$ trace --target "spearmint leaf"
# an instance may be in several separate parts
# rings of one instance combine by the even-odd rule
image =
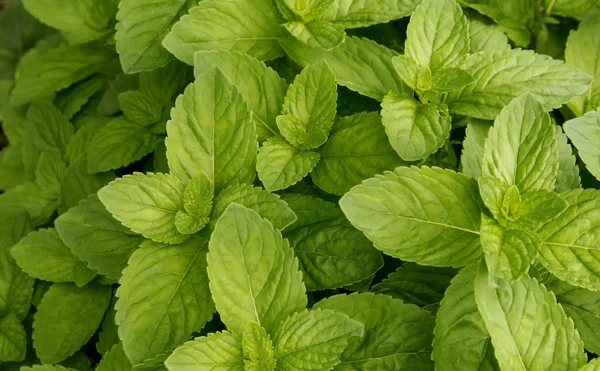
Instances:
[[[598,5],[598,0],[558,0],[554,2],[552,9],[552,14],[556,14],[565,16],[575,18],[579,20],[583,19],[594,7]]]
[[[49,220],[58,206],[57,200],[46,197],[43,191],[37,183],[33,182],[27,182],[8,190],[0,195],[0,209],[7,210],[14,208],[25,209],[31,218],[34,226],[38,226],[43,224]]]
[[[383,99],[381,112],[383,124],[391,145],[402,159],[406,161],[413,161],[422,159],[437,151],[448,139],[451,127],[451,120],[447,108],[444,104],[439,105],[434,103],[421,104],[418,100],[406,95],[398,95],[392,92]]]
[[[69,120],[79,112],[90,99],[104,87],[106,83],[106,79],[99,75],[95,75],[78,83],[65,90],[60,91],[57,95],[54,103],[56,106],[63,114]]]
[[[558,217],[543,225],[537,232],[546,246],[540,250],[540,255],[538,259],[549,271],[560,279],[576,286],[587,288],[595,291],[600,290],[600,271],[594,262],[600,260],[600,251],[596,245],[597,235],[596,226],[600,221],[597,215],[600,208],[600,192],[591,189],[585,190],[578,189],[564,193],[560,196],[568,203],[568,208]]]
[[[77,287],[72,284],[53,284],[43,298],[34,317],[33,330],[33,342],[37,355],[43,363],[53,364],[65,360],[86,344],[99,326],[110,301],[111,291],[110,287],[91,283],[82,287]]]
[[[241,335],[224,331],[209,334],[203,337],[199,337],[194,340],[183,345],[175,350],[165,363],[169,371],[214,371],[218,370],[239,371],[245,371]]]
[[[173,58],[161,44],[171,26],[190,8],[195,5],[195,1],[189,0],[170,0],[166,1],[144,0],[125,0],[120,2],[117,17],[118,23],[116,27],[117,32],[115,36],[117,49],[123,70],[129,74],[156,69],[165,65]]]
[[[282,198],[296,215],[297,217],[296,221],[286,228],[285,234],[288,235],[299,228],[312,225],[324,221],[338,218],[343,216],[342,212],[335,203],[328,202],[318,198],[305,195],[287,193],[282,195]]]
[[[273,1],[229,0],[210,0],[200,2],[197,6],[190,9],[189,14],[184,16],[174,24],[170,32],[163,41],[163,46],[179,59],[193,66],[194,53],[198,51],[215,49],[237,51],[249,54],[260,60],[268,60],[276,58],[283,54],[277,41],[283,32],[279,27],[283,21]]]
[[[580,371],[596,371],[600,370],[600,360],[598,359],[593,359],[577,370]]]
[[[171,61],[163,67],[157,68],[150,71],[143,72],[139,74],[139,90],[155,99],[166,107],[171,107],[176,98],[189,82],[190,68],[186,65],[178,61]],[[132,88],[131,90],[136,90]]]
[[[493,53],[499,51],[506,51],[511,49],[510,45],[507,38],[501,28],[495,25],[488,25],[475,19],[469,19],[470,54],[473,54],[479,52],[484,52]]]
[[[131,230],[155,241],[175,244],[183,242],[188,239],[190,235],[183,235],[176,230],[175,223],[175,218],[178,211],[184,209],[183,202],[183,195],[186,185],[181,181],[170,174],[152,173],[143,174],[135,172],[131,175],[127,175],[112,182],[98,192],[98,196],[108,211],[125,226]]]
[[[560,369],[576,369],[584,364],[587,358],[583,350],[583,345],[573,323],[565,314],[561,306],[556,303],[555,296],[535,280],[526,275],[513,283],[497,278],[494,283],[490,281],[487,268],[481,263],[475,282],[475,297],[479,311],[490,334],[496,357],[502,369],[518,370],[537,369],[543,370]]]
[[[0,319],[0,362],[18,361],[22,361],[25,359],[27,344],[27,336],[25,330],[17,317],[12,314],[10,314]]]
[[[463,142],[463,148],[460,161],[461,161],[461,172],[467,176],[476,180],[481,176],[482,161],[484,154],[485,143],[491,126],[491,122],[477,119],[469,119],[468,126],[467,124],[465,138]]]
[[[582,117],[576,118],[568,121],[563,125],[564,131],[577,149],[579,156],[584,162],[588,170],[598,179],[600,179],[600,153],[599,149],[600,139],[600,112],[590,112]]]
[[[118,100],[121,108],[125,116],[131,121],[142,126],[147,127],[161,120],[162,112],[162,106],[160,102],[152,96],[141,91],[132,90],[124,92],[118,95]]]
[[[398,167],[392,172],[388,172],[369,179],[352,189],[340,199],[340,205],[349,221],[372,241],[375,247],[387,254],[408,261],[414,261],[420,264],[438,266],[463,266],[478,258],[481,253],[479,234],[480,214],[484,206],[479,198],[475,182],[461,174],[437,168]]]
[[[8,146],[0,150],[0,189],[5,190],[13,188],[26,182],[31,178],[25,169],[25,166],[23,162],[22,145],[9,144]]]
[[[75,282],[78,286],[82,286],[86,284],[96,276],[96,272],[88,268],[85,262],[79,260],[62,241],[54,228],[49,229],[42,229],[30,233],[19,241],[11,250],[12,255],[21,269],[31,276],[40,279],[53,282]]]
[[[192,234],[197,232],[201,229],[208,223],[210,214],[212,209],[214,192],[213,186],[211,181],[204,172],[198,172],[188,183],[185,188],[183,195],[183,202],[184,210],[179,210],[176,215],[175,220],[175,225],[178,231],[183,234]]]
[[[61,194],[61,189],[67,166],[59,153],[53,152],[42,152],[36,167],[35,174],[36,182],[40,187],[48,198],[55,199],[59,199]]]
[[[280,232],[274,229],[271,223],[263,219],[254,211],[232,203],[218,220],[212,235],[209,246],[210,251],[207,257],[211,292],[221,319],[231,331],[241,333],[248,322],[255,321],[272,334],[281,322],[290,315],[306,307],[307,301],[301,273],[298,268],[298,263],[288,242],[282,238]]]
[[[472,264],[462,269],[452,280],[441,302],[440,308],[437,314],[432,357],[440,371],[466,370],[501,371],[494,356],[494,350],[490,340],[490,335],[478,309],[475,297],[474,281],[477,275],[477,264]]]
[[[381,116],[377,113],[361,113],[340,119],[333,127],[329,139],[319,151],[321,159],[311,173],[311,178],[318,187],[326,192],[341,196],[363,180],[406,163],[400,159],[395,151],[390,145],[381,122]]]
[[[314,308],[331,310],[348,315],[352,319],[359,321],[364,325],[364,337],[352,339],[342,354],[340,364],[335,367],[336,370],[365,370],[388,369],[401,370],[410,368],[417,370],[431,369],[433,365],[431,358],[431,343],[433,339],[434,318],[430,313],[410,304],[404,304],[401,300],[393,299],[388,296],[368,293],[347,295],[338,295],[330,297],[317,303]]]
[[[568,142],[567,135],[563,132],[563,128],[557,125],[555,128],[556,130],[556,137],[559,163],[555,187],[555,192],[564,192],[573,189],[581,188],[581,182],[579,168],[577,164],[577,160],[573,152],[573,148]]]
[[[274,357],[274,350],[272,342],[269,335],[260,325],[255,322],[249,322],[242,334],[242,345],[245,369],[249,371],[272,371],[276,369],[276,360]]]
[[[517,206],[517,213],[518,219],[514,222],[519,227],[530,230],[536,230],[546,222],[557,217],[567,209],[568,205],[566,201],[561,198],[557,193],[542,190],[523,195],[521,201]]]
[[[375,274],[383,265],[381,254],[360,231],[352,227],[345,218],[336,218],[296,229],[286,235],[299,260],[306,287],[310,291],[339,288],[361,281]]]
[[[180,245],[166,245],[148,241],[132,254],[119,282],[122,286],[117,290],[116,321],[125,352],[134,366],[147,358],[156,356],[163,352],[171,350],[190,338],[193,333],[199,331],[213,315],[214,305],[210,297],[206,267],[206,240],[202,238],[193,238]],[[141,301],[147,304],[140,306]]]
[[[297,220],[296,216],[294,212],[280,196],[250,185],[240,184],[241,185],[231,186],[221,191],[214,199],[214,204],[210,218],[210,226],[214,229],[217,221],[225,211],[230,204],[235,203],[239,204],[253,210],[258,213],[261,217],[270,221],[276,229],[283,230]]]
[[[456,0],[423,0],[416,8],[412,16],[406,32],[407,36],[405,54],[422,67],[429,67],[433,74],[439,70],[457,65],[469,53],[469,27],[468,22]]]
[[[322,14],[322,19],[341,26],[344,28],[354,28],[365,27],[381,23],[386,23],[392,20],[405,17],[411,14],[419,2],[415,0],[363,0],[359,1],[345,0],[334,0],[332,5]]]
[[[281,38],[279,42],[289,57],[295,62],[303,66],[315,63],[323,58],[332,69],[337,83],[361,94],[381,101],[390,91],[410,94],[410,90],[404,84],[393,66],[392,59],[397,53],[368,39],[355,37],[346,37],[345,41],[337,47],[329,51],[316,48],[311,48],[290,37],[291,38]]]
[[[327,50],[331,50],[341,44],[345,39],[346,35],[342,26],[326,21],[314,20],[307,23],[296,21],[285,23],[282,25],[291,35],[299,41],[311,47],[320,48]]]
[[[87,165],[86,156],[81,156],[70,163],[65,172],[64,181],[61,190],[61,205],[58,212],[63,213],[72,207],[76,206],[80,201],[85,199],[90,195],[95,193],[110,182],[116,178],[112,172],[106,172],[90,174],[87,169]]]
[[[284,140],[277,138],[272,138],[264,142],[258,153],[256,169],[259,178],[267,191],[274,191],[287,188],[297,183],[312,171],[319,161],[320,157],[319,153],[315,151],[300,151]]]
[[[475,82],[463,88],[450,92],[446,100],[451,112],[482,119],[494,119],[504,106],[523,93],[528,92],[536,97],[547,110],[559,107],[585,91],[590,80],[587,74],[548,56],[537,54],[529,50],[514,49],[508,51],[491,53],[481,52],[469,55],[458,67],[468,72],[475,78]],[[514,73],[515,69],[520,70],[518,74]]]
[[[416,90],[418,86],[423,85],[419,81],[420,74],[423,73],[421,67],[412,59],[406,55],[399,55],[392,58],[393,64],[396,71],[402,79],[404,83],[410,87],[411,89]]]
[[[55,220],[56,229],[62,240],[78,258],[87,263],[89,267],[110,278],[119,279],[130,255],[145,239],[133,233],[113,218],[95,194],[77,206],[70,209]]]
[[[280,11],[285,8],[290,11],[304,22],[309,22],[321,16],[328,8],[332,6],[335,0],[276,0],[278,8]],[[282,11],[283,12],[285,16],[288,12]]]
[[[300,150],[314,149],[326,142],[336,114],[337,88],[332,71],[325,61],[316,64],[312,64],[304,68],[288,89],[282,108],[282,116],[277,116],[277,125],[286,140]],[[294,120],[280,120],[289,116]]]
[[[167,148],[167,156],[172,174],[185,182],[194,177],[198,172],[203,171],[213,181],[216,192],[230,185],[245,183],[251,184],[255,176],[254,170],[257,150],[256,131],[249,108],[235,86],[218,68],[214,68],[198,77],[194,83],[190,84],[178,98],[175,107],[171,112],[171,119],[167,124],[167,137],[165,141]]]
[[[116,12],[116,4],[112,1],[105,1],[98,3],[93,0],[69,0],[65,1],[55,0],[22,0],[26,10],[43,23],[66,33],[68,41],[72,44],[82,44],[102,37],[111,32],[111,20]]]
[[[305,310],[294,314],[279,324],[273,338],[277,360],[277,370],[288,371],[302,369],[330,370],[340,362],[340,358],[352,338],[363,335],[364,325],[344,314],[328,310],[315,309],[309,311]]]
[[[96,369],[98,371],[130,371],[132,367],[131,363],[127,357],[123,349],[123,345],[120,343],[116,344],[103,356]]]

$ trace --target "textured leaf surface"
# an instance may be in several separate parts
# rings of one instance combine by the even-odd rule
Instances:
[[[343,28],[338,25],[325,21],[316,20],[304,23],[297,21],[289,22],[282,25],[288,32],[298,40],[312,47],[321,48],[328,50],[332,49],[341,44],[344,40],[346,35]]]
[[[175,350],[165,363],[169,371],[216,371],[220,370],[237,371],[245,371],[242,349],[241,336],[237,334],[225,331],[208,334],[206,337],[199,337],[194,340],[183,345]]]
[[[25,330],[17,317],[13,314],[10,314],[0,319],[0,361],[4,362],[15,361],[21,361],[25,359],[27,344],[27,336]]]
[[[495,25],[487,25],[480,21],[473,19],[469,19],[469,26],[470,48],[470,53],[485,52],[509,51],[511,48],[506,35],[501,28]]]
[[[573,152],[573,147],[568,143],[567,136],[561,127],[556,126],[556,135],[559,165],[558,166],[557,177],[555,187],[555,192],[562,192],[574,189],[581,188],[581,181],[579,168],[577,164],[577,160]]]
[[[577,149],[579,155],[586,165],[588,170],[598,179],[600,179],[600,112],[590,112],[584,116],[567,121],[563,127],[567,135]]]
[[[333,3],[322,16],[324,20],[329,21],[347,28],[353,28],[364,27],[380,23],[385,23],[389,21],[410,15],[418,3],[418,1],[412,0],[336,0],[331,3]]]

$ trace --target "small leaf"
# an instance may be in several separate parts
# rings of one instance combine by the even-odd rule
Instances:
[[[311,47],[321,48],[326,50],[330,50],[341,44],[344,40],[346,35],[343,28],[341,26],[325,21],[315,20],[305,23],[295,21],[282,24],[291,35],[301,42]]]
[[[270,337],[262,327],[255,322],[249,322],[242,334],[242,345],[245,369],[248,371],[271,371],[275,370],[276,362],[273,345]]]
[[[25,330],[17,317],[12,314],[10,314],[0,319],[0,362],[4,362],[15,361],[19,362],[25,359],[27,344],[27,336]]]
[[[142,126],[147,127],[161,120],[162,112],[162,105],[157,99],[141,91],[130,90],[122,93],[118,95],[119,104],[125,116],[131,121]]]
[[[113,346],[102,358],[99,363],[96,369],[98,371],[130,371],[132,366],[123,349],[123,345],[119,343]]]

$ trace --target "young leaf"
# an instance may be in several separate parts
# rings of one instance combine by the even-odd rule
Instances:
[[[556,135],[558,155],[558,159],[559,163],[555,188],[555,192],[564,192],[573,189],[581,188],[581,182],[579,168],[577,164],[577,160],[573,152],[573,148],[568,142],[567,135],[563,132],[563,128],[557,125],[555,128],[556,130]]]
[[[179,210],[176,215],[175,222],[176,227],[180,233],[187,234],[192,234],[198,231],[208,223],[213,204],[214,190],[211,181],[204,172],[198,172],[189,182],[186,186],[183,195],[183,200],[184,210]]]
[[[588,170],[598,179],[600,179],[600,153],[599,149],[600,141],[600,111],[588,113],[582,117],[576,118],[568,121],[563,125],[564,131],[577,149],[579,156],[584,162]]]
[[[33,330],[33,342],[37,355],[43,363],[53,364],[62,361],[72,355],[84,345],[85,345],[98,328],[110,301],[111,291],[110,286],[103,286],[95,283],[91,283],[83,287],[77,287],[71,284],[53,284],[43,298],[34,317]]]
[[[413,13],[406,32],[407,36],[405,51],[406,55],[422,67],[428,67],[433,74],[440,70],[457,65],[469,53],[469,31],[468,22],[456,0],[423,0]]]
[[[364,325],[364,337],[352,339],[348,346],[341,355],[341,363],[335,368],[342,370],[362,370],[389,369],[400,370],[406,368],[423,369],[429,369],[433,366],[431,360],[431,343],[433,339],[434,318],[430,313],[410,304],[404,304],[401,300],[393,299],[388,296],[365,293],[348,295],[335,295],[317,303],[314,308],[331,310],[348,315],[352,319],[359,321]]]
[[[544,190],[538,191],[526,194],[521,197],[521,201],[516,206],[513,214],[517,217],[514,221],[514,225],[520,228],[530,230],[536,230],[541,227],[544,223],[554,219],[567,209],[568,205],[558,194]]]
[[[193,341],[187,343],[176,349],[173,353],[167,360],[165,364],[169,371],[212,371],[221,369],[231,371],[245,371],[241,335],[225,331],[221,332],[211,333],[206,336],[197,338]]]
[[[437,168],[398,167],[394,170],[364,181],[341,198],[340,205],[346,216],[354,226],[360,230],[373,242],[375,247],[387,254],[408,261],[414,261],[420,264],[438,266],[462,266],[478,258],[481,253],[479,234],[480,214],[483,207],[477,191],[475,182],[461,174]]]
[[[258,153],[256,169],[260,180],[268,191],[274,191],[287,188],[295,184],[311,172],[319,161],[320,157],[319,153],[314,151],[299,151],[283,139],[273,138],[264,142]]]
[[[386,23],[390,21],[410,15],[418,4],[418,0],[366,0],[358,1],[334,0],[330,6],[322,14],[321,19],[331,22],[344,28],[356,28],[365,27],[381,23]]]
[[[290,315],[306,307],[307,301],[301,273],[298,268],[298,263],[287,241],[282,238],[280,232],[274,229],[271,223],[263,219],[254,211],[233,203],[227,209],[220,218],[216,225],[209,244],[208,271],[212,296],[222,320],[231,331],[241,333],[248,322],[255,321],[272,334],[280,323]]]
[[[461,160],[461,172],[467,176],[476,180],[478,180],[481,174],[482,162],[484,155],[485,144],[491,125],[489,121],[487,121],[476,119],[469,119],[468,126],[467,124],[465,138],[463,142],[463,148],[460,160]]]
[[[172,349],[187,340],[195,332],[199,331],[213,315],[214,305],[210,297],[206,267],[206,240],[202,238],[193,238],[182,244],[171,246],[148,241],[132,254],[119,282],[116,321],[125,352],[131,361],[135,365],[146,359]],[[140,302],[147,303],[140,307]]]
[[[315,20],[307,23],[303,23],[298,21],[294,21],[283,24],[283,27],[294,37],[301,42],[311,47],[320,48],[326,50],[330,50],[340,45],[345,39],[346,34],[341,26],[325,21]]]
[[[242,345],[245,368],[246,370],[267,371],[272,371],[276,369],[276,360],[274,357],[274,350],[272,342],[269,335],[260,325],[255,322],[249,322],[242,335]]]
[[[125,116],[132,122],[147,128],[152,124],[156,123],[161,120],[162,112],[162,105],[157,99],[141,91],[132,90],[124,92],[118,95],[119,104]]]
[[[168,162],[172,174],[185,182],[194,177],[198,172],[203,171],[213,182],[216,193],[229,185],[244,183],[251,184],[255,176],[254,170],[257,150],[256,131],[249,108],[234,85],[217,67],[197,77],[195,82],[189,85],[183,94],[178,97],[175,107],[171,112],[171,119],[167,124],[168,135],[166,141]]]
[[[391,145],[402,159],[406,161],[413,161],[422,159],[437,151],[448,139],[451,127],[451,120],[446,106],[433,103],[422,104],[417,100],[409,96],[391,93],[385,97],[382,103],[382,121]]]
[[[282,31],[279,26],[283,21],[273,1],[229,0],[210,0],[201,2],[195,7],[190,9],[190,13],[174,24],[170,32],[163,41],[163,46],[179,59],[191,65],[193,64],[194,53],[201,50],[215,49],[237,51],[247,53],[260,60],[269,60],[281,56],[282,52],[277,40],[281,35]]]
[[[513,283],[497,278],[493,284],[490,280],[486,266],[481,263],[475,282],[475,296],[478,308],[489,332],[498,362],[502,369],[519,370],[535,369],[548,370],[558,368],[567,370],[576,369],[584,364],[587,358],[583,350],[583,345],[576,330],[553,295],[535,280],[526,275],[519,280]]]
[[[183,203],[184,183],[171,175],[150,173],[144,174],[135,172],[131,175],[127,175],[112,182],[98,192],[98,196],[108,211],[125,226],[131,230],[155,241],[175,244],[180,243],[188,239],[190,235],[183,235],[176,230],[175,223],[175,217],[178,211],[184,209]]]

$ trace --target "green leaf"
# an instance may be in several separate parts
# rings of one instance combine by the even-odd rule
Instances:
[[[303,23],[298,21],[294,21],[283,24],[283,27],[295,38],[299,41],[311,47],[324,49],[325,50],[330,50],[340,45],[345,39],[346,35],[342,26],[326,21],[314,20],[307,23]]]
[[[225,211],[230,204],[235,203],[239,204],[255,211],[262,217],[270,221],[276,229],[283,230],[296,220],[296,216],[284,200],[280,199],[279,195],[270,193],[260,188],[249,185],[241,184],[235,186],[231,186],[223,190],[215,197],[210,220],[211,227],[214,229],[217,221]]]
[[[214,305],[210,297],[206,267],[206,242],[204,238],[193,238],[182,244],[171,246],[148,241],[133,253],[119,283],[116,321],[125,352],[134,366],[146,359],[172,349],[187,340],[195,332],[199,331],[213,317]]]
[[[286,16],[290,15],[295,18],[302,20],[304,22],[310,22],[321,17],[324,12],[332,6],[335,0],[276,0],[276,4],[281,13]],[[288,14],[289,11],[293,14]]]
[[[267,191],[274,191],[287,188],[295,184],[309,174],[319,161],[320,157],[319,153],[315,151],[300,151],[284,140],[277,138],[272,138],[264,142],[258,153],[256,169],[259,178]]]
[[[461,172],[467,176],[476,180],[478,180],[481,174],[481,171],[484,154],[485,143],[491,126],[489,121],[487,121],[476,119],[469,119],[463,144],[462,154],[460,159],[461,163]]]
[[[350,318],[344,314],[328,310],[315,309],[310,311],[305,310],[294,314],[279,324],[273,338],[277,360],[277,370],[288,371],[303,369],[329,370],[340,363],[340,357],[353,337],[362,336],[364,326],[359,322]]]
[[[567,136],[559,125],[555,126],[556,132],[556,137],[559,163],[555,188],[555,192],[564,192],[573,189],[581,188],[581,182],[579,168],[577,164],[577,160],[573,152],[573,148],[568,142]]]
[[[59,365],[34,365],[30,367],[27,367],[23,366],[20,370],[21,371],[73,371],[73,369],[68,369]]]
[[[190,73],[191,71],[188,66],[178,61],[173,61],[168,63],[163,67],[157,68],[150,71],[143,72],[139,74],[139,90],[161,103],[166,108],[170,108],[178,95],[181,93],[189,82]],[[130,90],[135,90],[138,88],[133,88]]]
[[[584,116],[567,121],[563,126],[565,132],[578,151],[579,156],[584,162],[588,170],[598,179],[600,179],[600,153],[599,149],[600,141],[600,112],[590,112]]]
[[[42,229],[30,233],[19,241],[11,250],[13,256],[20,268],[25,272],[31,276],[40,279],[53,282],[75,282],[78,286],[82,286],[86,284],[96,276],[96,272],[88,268],[86,263],[78,259],[61,240],[55,229]]]
[[[297,217],[296,221],[286,228],[284,232],[288,235],[299,228],[312,225],[324,221],[338,218],[343,216],[342,212],[335,203],[328,202],[318,198],[305,195],[287,193],[281,196]]]
[[[451,126],[450,116],[445,105],[440,105],[433,103],[422,104],[417,100],[409,96],[391,93],[384,98],[381,112],[383,124],[391,145],[402,159],[406,161],[413,161],[425,158],[439,149],[449,137]]]
[[[288,89],[282,108],[282,116],[277,116],[277,125],[286,140],[300,150],[314,149],[326,142],[336,114],[337,88],[332,71],[325,61],[316,64],[312,64],[304,68]]]
[[[115,179],[115,175],[111,172],[106,172],[90,174],[87,169],[87,165],[86,156],[81,156],[70,163],[65,173],[63,185],[61,189],[61,205],[58,212],[64,213],[72,207],[76,206],[80,201],[85,199],[90,195],[95,193],[104,186]]]
[[[122,93],[118,95],[119,104],[125,116],[131,121],[142,126],[147,127],[161,120],[163,106],[159,101],[153,97],[141,91],[131,90]]]
[[[600,290],[600,264],[594,263],[600,260],[600,251],[597,247],[598,232],[596,226],[600,223],[600,219],[597,215],[600,209],[600,192],[591,189],[585,190],[578,189],[564,193],[560,196],[568,203],[568,208],[558,217],[543,225],[537,232],[546,246],[540,250],[540,255],[538,259],[549,271],[560,279],[574,285],[596,291]]]
[[[597,0],[556,0],[553,4],[552,10],[552,14],[556,14],[574,18],[580,20],[586,17],[598,3]]]
[[[541,227],[544,223],[557,217],[568,208],[568,204],[557,193],[542,190],[523,195],[520,201],[516,206],[515,211],[510,213],[515,216],[514,225],[520,228],[531,230],[535,230]]]
[[[222,50],[212,50],[210,51],[200,51],[195,54],[194,62],[196,77],[209,70],[212,66],[217,65],[238,89],[244,100],[249,106],[252,111],[255,123],[258,140],[262,142],[267,138],[279,134],[275,119],[279,115],[287,89],[287,83],[272,69],[260,61],[247,54]]]
[[[482,52],[492,53],[500,51],[507,51],[511,49],[507,37],[500,27],[496,25],[488,25],[476,19],[469,19],[469,27],[470,49],[471,54]]]
[[[340,205],[346,216],[354,226],[360,230],[373,242],[375,247],[387,254],[408,261],[414,261],[420,264],[438,266],[463,266],[478,258],[481,253],[479,238],[479,231],[480,216],[483,206],[479,198],[475,182],[461,174],[437,168],[398,167],[392,172],[388,172],[365,181],[351,190],[341,198]]]
[[[93,0],[69,0],[65,1],[55,0],[22,0],[26,10],[45,24],[57,29],[66,33],[67,38],[71,44],[81,44],[98,39],[110,33],[111,29],[111,20],[116,12],[116,4],[112,1],[105,1],[98,3]]]
[[[36,182],[43,191],[46,196],[51,199],[59,199],[61,195],[61,191],[62,185],[66,171],[66,164],[59,153],[53,152],[41,152],[36,168],[35,173]]]
[[[322,14],[322,19],[327,21],[332,22],[345,28],[356,28],[365,27],[381,23],[386,23],[392,20],[408,16],[411,14],[419,2],[415,0],[365,0],[359,1],[335,0],[331,6]]]
[[[596,371],[600,370],[600,360],[598,359],[593,359],[577,370],[580,371]]]
[[[25,359],[27,343],[27,337],[23,326],[15,315],[10,314],[0,319],[0,362],[17,361],[22,361]]]
[[[224,331],[208,334],[207,336],[199,337],[194,340],[183,345],[175,350],[165,363],[169,371],[215,371],[219,370],[236,371],[245,371],[243,355],[241,335]]]
[[[98,371],[131,371],[132,366],[123,349],[123,345],[119,343],[113,346],[102,358],[99,363],[96,369]]]
[[[8,210],[12,208],[16,208],[25,209],[30,216],[34,226],[39,226],[49,221],[52,215],[58,206],[57,200],[46,197],[43,190],[36,182],[27,182],[8,190],[0,195],[0,209],[4,210]]]
[[[493,119],[500,113],[501,109],[515,98],[525,92],[529,92],[538,99],[546,110],[557,108],[585,91],[590,81],[588,75],[562,62],[529,50],[514,49],[508,51],[492,53],[482,52],[469,55],[458,67],[468,72],[475,78],[475,82],[463,88],[450,92],[446,100],[451,112],[482,119]],[[518,75],[513,72],[519,70]]]
[[[77,206],[70,209],[55,220],[56,229],[62,240],[78,258],[87,263],[89,267],[110,278],[119,279],[130,255],[144,240],[144,238],[131,232],[112,217],[96,195],[91,195],[88,199],[82,202]]]
[[[103,319],[100,331],[98,333],[98,341],[96,344],[96,348],[98,352],[102,355],[104,355],[111,350],[112,347],[120,342],[118,334],[118,328],[116,324],[115,319],[116,311],[114,307],[116,303],[117,298],[114,296],[112,296],[111,301]]]
[[[231,0],[208,0],[201,2],[175,24],[163,41],[163,46],[179,59],[191,65],[193,64],[194,53],[198,51],[215,49],[237,51],[249,54],[260,60],[269,60],[281,56],[282,52],[277,40],[281,35],[282,31],[279,26],[283,21],[273,1]]]
[[[53,284],[45,295],[34,317],[33,330],[33,342],[37,355],[43,363],[53,364],[61,361],[69,357],[86,344],[99,326],[110,301],[111,293],[110,287],[91,283],[83,287],[77,287],[71,284]]]
[[[307,301],[301,273],[298,268],[298,263],[287,241],[282,238],[280,232],[274,229],[271,223],[263,219],[254,211],[233,203],[227,209],[220,218],[216,225],[209,244],[208,265],[211,292],[221,319],[231,331],[241,333],[248,322],[255,321],[272,334],[277,326],[290,315],[306,307]]]
[[[501,371],[494,356],[494,350],[490,340],[490,336],[481,315],[478,310],[475,295],[474,281],[476,277],[478,264],[473,264],[464,268],[452,279],[451,284],[446,291],[436,318],[435,334],[432,358],[435,362],[436,368],[442,371],[463,370]]]
[[[166,34],[173,24],[190,8],[195,5],[195,1],[187,0],[171,0],[158,2],[153,0],[125,0],[120,2],[119,9],[117,16],[118,23],[116,27],[117,32],[115,36],[117,49],[123,69],[126,73],[132,74],[143,71],[153,70],[167,64],[173,57],[161,44]]]
[[[434,318],[430,313],[410,304],[405,304],[400,300],[383,295],[376,295],[369,293],[346,295],[335,295],[317,303],[314,308],[331,310],[348,315],[352,319],[359,321],[364,325],[364,336],[360,338],[353,338],[342,354],[340,363],[334,370],[399,370],[408,369],[423,370],[432,369],[434,363],[430,360],[431,352],[431,343],[433,339]]]
[[[98,192],[98,197],[114,218],[133,231],[155,241],[175,244],[180,243],[188,239],[190,235],[184,235],[178,232],[175,226],[175,218],[178,211],[183,209],[183,194],[186,187],[182,181],[169,174],[139,173],[135,172],[131,175],[127,175],[112,182]]]
[[[272,371],[276,369],[276,360],[274,357],[274,350],[272,342],[269,335],[260,325],[255,322],[249,322],[242,334],[242,345],[245,369],[248,371]]]
[[[107,64],[112,56],[108,51],[97,45],[88,44],[84,45],[65,45],[45,51],[35,59],[35,65],[24,70],[17,81],[11,96],[10,103],[15,106],[20,106],[37,98],[41,98],[55,92],[68,87],[74,83],[83,79],[95,73]]]
[[[78,83],[65,90],[60,91],[57,95],[54,103],[56,106],[63,114],[69,120],[79,112],[93,96],[105,87],[106,83],[106,79],[100,75],[95,75]]]
[[[575,369],[585,364],[587,358],[583,350],[583,346],[571,320],[566,316],[561,306],[557,304],[554,296],[535,280],[526,275],[519,280],[513,283],[498,278],[491,283],[486,266],[481,263],[475,282],[475,296],[479,311],[490,334],[496,357],[502,369],[519,370],[537,369],[541,370],[562,369],[568,370]]]
[[[437,93],[440,92],[446,92],[466,86],[474,82],[473,76],[467,72],[461,69],[457,68],[445,68],[439,70],[433,74],[432,78],[433,84],[433,91]]]
[[[10,144],[0,150],[0,189],[5,190],[13,188],[26,182],[32,178],[29,175],[25,170],[25,166],[23,162],[22,145]]]
[[[381,116],[375,112],[361,113],[340,119],[333,127],[329,139],[319,151],[321,159],[311,173],[311,178],[318,187],[326,192],[341,196],[363,180],[406,163],[400,159],[395,151],[390,145],[381,122]]]
[[[412,16],[406,32],[407,36],[405,54],[422,67],[428,67],[434,73],[442,69],[456,66],[469,53],[469,27],[468,22],[459,5],[453,0],[423,0],[416,8]]]
[[[211,181],[204,172],[200,172],[193,177],[186,186],[183,195],[183,202],[184,210],[178,210],[175,220],[175,224],[178,231],[183,234],[192,234],[197,232],[208,223],[210,214],[212,209],[214,192]]]
[[[78,122],[80,126],[67,144],[65,152],[65,158],[68,163],[73,163],[84,157],[87,158],[90,144],[96,133],[113,119],[102,116],[86,116],[81,118]],[[87,163],[86,165],[86,171],[87,169]]]
[[[171,112],[171,119],[167,124],[168,135],[166,139],[167,153],[171,173],[185,182],[194,177],[198,172],[203,171],[213,181],[216,192],[230,185],[245,183],[251,184],[255,176],[255,165],[257,148],[256,131],[249,108],[235,86],[218,68],[214,68],[198,77],[195,82],[187,87],[183,95],[178,96],[175,107]]]
[[[281,38],[280,43],[287,54],[295,62],[303,66],[315,63],[323,58],[332,69],[337,83],[361,94],[381,101],[391,90],[397,93],[410,93],[410,91],[404,84],[393,66],[392,59],[397,53],[368,39],[353,37],[347,37],[341,45],[329,51],[318,48],[311,48],[293,38]]]

